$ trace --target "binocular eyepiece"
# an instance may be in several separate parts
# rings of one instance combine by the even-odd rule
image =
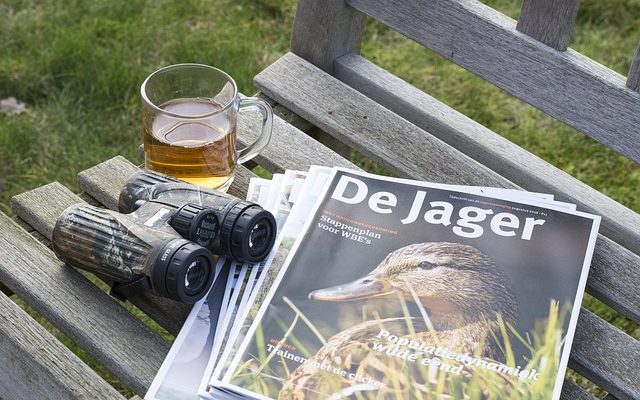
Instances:
[[[154,172],[143,170],[128,180],[120,196],[118,213],[84,204],[77,204],[67,208],[59,218],[53,232],[53,248],[59,258],[69,264],[92,272],[114,282],[111,293],[122,300],[147,290],[153,290],[159,295],[190,304],[194,303],[206,295],[213,282],[215,261],[213,255],[228,257],[240,262],[256,263],[265,258],[272,249],[276,234],[276,224],[273,215],[258,205],[217,191],[198,187]]]

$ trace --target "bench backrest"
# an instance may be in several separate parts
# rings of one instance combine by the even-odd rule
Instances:
[[[291,51],[328,72],[333,72],[335,59],[349,53],[359,53],[366,14],[557,119],[569,125],[636,162],[640,162],[640,63],[640,52],[636,53],[628,79],[578,52],[567,48],[572,27],[578,11],[579,0],[524,0],[519,21],[515,20],[475,0],[299,0],[292,38]]]

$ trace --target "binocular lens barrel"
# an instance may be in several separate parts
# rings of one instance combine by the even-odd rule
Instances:
[[[187,304],[192,304],[204,297],[213,283],[214,275],[214,260],[210,251],[190,241],[183,239],[174,239],[166,243],[156,258],[151,270],[152,287],[160,295],[180,301]]]
[[[276,222],[272,214],[254,203],[243,201],[237,201],[227,212],[222,212],[218,209],[192,203],[188,203],[179,208],[171,218],[170,224],[181,236],[209,249],[215,254],[226,257],[230,257],[239,262],[255,263],[263,260],[272,249],[276,234]]]
[[[129,179],[122,191],[119,200],[119,211],[126,214],[145,208],[145,202],[155,202],[177,208],[171,219],[170,224],[180,236],[200,244],[218,255],[231,258],[239,262],[257,263],[263,260],[272,249],[277,232],[275,219],[272,214],[258,205],[215,190],[198,187],[153,171],[141,170]]]
[[[52,237],[53,249],[60,259],[71,265],[94,273],[117,284],[112,292],[120,298],[125,298],[142,290],[134,284],[144,281],[160,295],[189,304],[193,304],[205,296],[214,281],[214,259],[211,251],[190,241],[175,236],[167,238],[167,233],[142,225],[128,216],[85,204],[75,204],[66,209],[58,220],[54,228]]]
[[[243,201],[236,204],[227,214],[221,226],[220,243],[220,255],[231,257],[240,262],[256,263],[262,261],[268,254],[271,250],[274,244],[277,230],[275,219],[272,214],[256,204]]]

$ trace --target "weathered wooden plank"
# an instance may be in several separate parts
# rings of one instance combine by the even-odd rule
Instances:
[[[118,210],[118,199],[120,192],[124,186],[124,184],[139,168],[121,156],[117,156],[81,172],[77,176],[78,183],[81,189],[97,200],[107,208],[114,210]],[[105,190],[104,183],[117,184],[118,188],[113,188],[109,187],[110,190]]]
[[[168,344],[158,335],[154,333],[113,299],[99,289],[74,269],[65,265],[56,258],[53,252],[15,224],[10,218],[0,213],[0,229],[3,233],[0,237],[0,278],[7,286],[128,386],[137,393],[143,394],[152,380],[169,348]],[[52,205],[57,201],[51,198]],[[49,187],[60,185],[52,183]]]
[[[55,222],[62,212],[69,206],[84,201],[59,183],[53,183],[41,187],[35,190],[28,191],[13,197],[11,201],[11,205],[14,213],[49,240],[51,240],[53,230]]]
[[[640,399],[640,342],[614,327],[589,311],[582,309],[576,331],[569,366],[576,371],[621,400]]]
[[[436,138],[356,91],[292,53],[288,53],[255,77],[255,84],[266,94],[311,122],[319,128],[336,137],[346,144],[357,149],[399,175],[418,177],[436,182],[506,187],[516,187],[500,176]],[[387,134],[390,132],[401,132],[401,137]]]
[[[95,398],[125,400],[119,393],[85,364],[75,355],[7,297],[0,293],[0,358],[2,362],[2,373],[0,373],[0,398],[16,400],[27,399],[86,399]]]
[[[347,0],[347,4],[384,23],[401,33],[561,121],[572,126],[635,161],[640,161],[640,149],[636,144],[640,139],[640,94],[627,88],[623,76],[570,49],[561,53],[515,30],[514,20],[475,0],[433,0],[426,5],[422,2],[398,0]]]
[[[633,60],[631,64],[626,83],[626,86],[630,89],[639,92],[640,90],[640,44],[637,49]]]
[[[259,92],[254,96],[263,99],[270,104],[272,108],[274,115],[279,117],[286,122],[291,125],[292,125],[301,131],[306,133],[310,131],[313,127],[313,125],[288,109],[277,103],[272,99],[260,92]]]
[[[516,27],[517,30],[524,33],[537,40],[557,50],[565,51],[569,43],[572,27],[574,23],[578,12],[579,4],[579,0],[524,0],[521,8],[521,12]]]
[[[335,59],[349,52],[359,52],[364,25],[364,15],[347,6],[344,0],[298,0],[292,35],[291,46],[292,51],[326,71],[331,72]]]
[[[338,78],[367,96],[495,171],[515,183],[531,191],[554,193],[558,195],[558,199],[578,204],[581,210],[588,210],[602,216],[601,232],[640,255],[640,215],[632,211],[592,188],[471,119],[360,56],[351,54],[336,60],[334,72]]]
[[[349,168],[357,168],[354,164],[344,158],[298,129],[286,122],[280,117],[274,116],[273,134],[269,144],[255,159],[258,163],[274,173],[283,171],[287,169],[307,170],[312,165],[342,166]],[[243,145],[256,140],[259,134],[259,121],[244,115],[239,118],[238,125],[238,141]]]
[[[15,196],[12,200],[12,205],[14,212],[50,240],[55,222],[64,209],[73,204],[84,202],[80,198],[58,183],[53,183]],[[157,296],[152,293],[146,293],[133,297],[129,300],[153,319],[161,326],[174,335],[178,333],[190,310],[190,306],[181,303]],[[123,158],[119,158],[124,162],[113,162],[108,164],[120,170],[128,169],[131,164]],[[96,197],[102,197],[106,201],[113,203],[113,200],[96,191]],[[123,178],[125,174],[113,173],[113,179]]]
[[[593,257],[587,285],[587,291],[613,308],[636,322],[640,324],[640,292],[638,288],[640,284],[640,257],[609,239],[605,236],[599,235]]]
[[[569,380],[565,379],[561,393],[560,400],[596,400],[596,397],[592,395],[583,389],[573,382]]]

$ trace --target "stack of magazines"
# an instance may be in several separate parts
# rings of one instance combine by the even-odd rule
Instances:
[[[578,211],[575,205],[556,201],[552,195],[508,189],[437,184],[382,176],[340,168],[312,167],[308,172],[288,171],[269,180],[252,178],[247,197],[275,214],[279,231],[274,250],[261,265],[242,265],[222,258],[217,263],[215,284],[207,297],[195,305],[145,398],[163,400],[186,399],[342,399],[439,398],[558,399],[559,397],[601,217]]]

